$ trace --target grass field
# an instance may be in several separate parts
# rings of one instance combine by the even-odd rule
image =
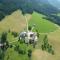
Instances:
[[[18,53],[18,52],[14,50],[14,46],[13,48],[8,48],[6,52],[5,51],[5,55],[4,60],[7,60],[8,58],[9,55],[9,60],[29,60],[27,53],[25,54],[23,54],[23,55]],[[24,47],[22,48],[26,50],[26,53],[28,49],[32,49],[32,46],[28,46],[25,44],[20,44],[19,42],[16,42],[12,44],[14,45],[18,44],[23,46],[20,47]]]
[[[29,22],[29,26],[33,26],[35,23],[36,26],[35,27],[38,31],[43,33],[47,32],[51,32],[57,29],[57,28],[54,23],[51,22],[43,18],[44,16],[45,18],[45,16],[36,12],[33,12],[31,20]]]
[[[52,33],[48,35],[49,41],[54,47],[55,51],[55,55],[51,58],[49,59],[54,60],[60,60],[60,29],[56,30],[58,31]]]
[[[32,26],[33,26],[33,24],[37,25],[34,27],[38,29],[37,30],[41,33],[43,33],[51,32],[53,33],[49,33],[48,36],[49,43],[52,44],[53,47],[55,52],[55,55],[52,55],[45,51],[42,51],[40,47],[42,43],[43,37],[44,39],[44,34],[42,36],[41,34],[38,42],[37,47],[33,53],[32,54],[33,58],[32,56],[32,60],[60,60],[60,55],[59,50],[60,52],[60,46],[59,48],[60,44],[60,28],[59,30],[60,26],[58,29],[57,26],[55,24],[47,20],[46,20],[42,18],[46,16],[43,15],[35,12],[32,14],[32,17],[30,21],[29,20],[29,25]],[[54,31],[55,31],[55,32],[54,33]]]
[[[43,51],[40,49],[39,48],[35,49],[35,50],[32,54],[33,58],[32,56],[32,60],[60,60],[60,29],[58,29],[58,30],[54,32],[49,34],[48,37],[49,43],[52,44],[53,48],[54,48],[55,54],[53,55],[50,54],[45,51]],[[40,41],[39,43],[41,43]]]
[[[45,16],[36,12],[32,12],[34,13],[31,15],[27,14],[26,17],[27,15],[27,19],[29,23],[29,26],[33,26],[35,24],[36,25],[33,31],[36,29],[37,29],[39,33],[47,33],[55,31],[56,31],[57,32],[55,32],[48,35],[49,42],[51,43],[56,50],[55,49],[56,53],[54,56],[53,56],[47,52],[46,51],[42,51],[40,48],[41,43],[40,45],[41,41],[41,39],[42,41],[45,35],[43,34],[44,35],[40,35],[40,37],[36,47],[34,51],[33,52],[32,56],[32,60],[60,60],[60,54],[59,53],[60,49],[59,45],[60,47],[60,39],[59,41],[60,37],[59,38],[60,34],[60,30],[57,31],[56,30],[59,28],[53,23],[43,18],[44,16],[45,18]],[[4,31],[8,31],[10,28],[11,31],[15,31],[19,33],[21,31],[26,27],[26,23],[25,18],[22,14],[21,11],[18,10],[16,11],[10,15],[5,17],[0,23],[0,33]],[[9,60],[29,60],[27,56],[27,54],[23,55],[18,54],[14,49],[14,47],[12,48],[8,48],[6,52],[5,51],[5,55],[4,60],[8,60],[9,57]],[[15,38],[11,33],[8,33],[7,39],[10,43],[11,42],[18,40],[18,37]],[[25,46],[27,50],[31,48],[32,49],[33,49],[31,45],[28,46],[28,48],[25,44],[24,46],[21,47],[24,47]],[[19,42],[15,42],[11,44],[14,44],[12,45],[19,44]],[[56,36],[56,40],[55,38]]]
[[[0,22],[0,36],[1,38],[1,33],[6,31],[6,32],[10,30],[11,31],[10,33],[8,33],[7,38],[7,40],[10,41],[8,42],[14,45],[18,43],[18,41],[17,43],[18,37],[15,38],[12,34],[12,33],[11,32],[13,31],[17,32],[18,34],[26,27],[26,23],[25,18],[20,10],[18,10],[12,13],[12,14],[7,16],[1,21]],[[5,51],[5,55],[4,60],[8,60],[9,57],[9,60],[28,60],[27,54],[23,55],[19,55],[15,50],[14,52],[14,47],[12,48],[8,48],[6,52]],[[30,19],[31,15],[27,14],[26,14],[28,21]],[[26,48],[29,49],[31,47]],[[17,42],[14,42],[15,41]],[[14,43],[12,43],[12,42],[13,42]]]
[[[26,23],[25,18],[20,10],[18,10],[14,12],[10,15],[5,17],[0,23],[0,32],[7,31],[10,29],[12,31],[20,32],[22,30],[26,27]],[[26,14],[28,21],[30,17],[30,15],[29,14]]]

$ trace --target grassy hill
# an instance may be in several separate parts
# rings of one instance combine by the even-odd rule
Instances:
[[[55,54],[52,59],[51,55],[50,58],[51,56],[50,60],[60,60],[60,27],[58,30],[48,35],[49,41],[54,47],[55,51]]]
[[[48,37],[49,43],[52,44],[53,48],[54,47],[55,54],[53,55],[50,54],[45,51],[43,51],[40,49],[35,49],[34,53],[33,51],[33,56],[32,60],[60,60],[60,29],[58,29],[58,30],[54,32],[49,34]],[[40,40],[40,42],[41,42],[41,41]],[[44,58],[43,59],[43,57],[44,57]]]
[[[16,31],[16,32],[19,32],[22,31],[26,27],[26,21],[25,21],[25,17],[22,14],[20,10],[15,11],[14,13],[12,13],[11,15],[7,16],[0,22],[0,33],[4,31],[8,31],[10,29],[11,31]],[[28,14],[26,15],[27,16],[27,20],[28,20],[30,26],[33,26],[34,24],[37,25],[35,26],[34,31],[35,29],[38,29],[39,32],[41,32],[41,33],[48,33],[48,32],[51,32],[57,30],[58,27],[55,24],[43,18],[43,17],[45,17],[45,15],[43,15],[36,12],[33,12],[33,14],[31,15]],[[15,51],[14,48],[16,44],[20,44],[22,48],[23,47],[23,48],[26,48],[26,50],[30,49],[30,48],[33,49],[32,47],[32,45],[27,46],[27,45],[24,44],[21,44],[17,41],[16,42],[13,42],[13,41],[18,40],[18,37],[15,38],[11,33],[8,33],[7,39],[9,42],[13,42],[13,43],[11,43],[13,46],[12,48],[9,48],[6,50],[6,52],[5,52],[5,57],[4,57],[4,60],[7,60],[9,58],[9,60],[29,60],[28,57],[26,53],[25,55],[18,54],[18,52]],[[32,56],[33,57],[33,60],[35,60],[36,57],[36,60],[40,60],[40,58],[42,58],[41,60],[48,60],[49,59],[51,60],[55,59],[54,57],[56,57],[56,60],[59,60],[58,56],[60,56],[58,53],[60,52],[57,52],[58,55],[54,55],[54,57],[47,52],[46,51],[41,51],[40,46],[38,47],[39,48],[39,50],[36,48],[35,49],[37,49],[35,54],[35,52],[33,52],[34,56]],[[57,51],[59,51],[60,50],[59,47],[57,48],[58,45],[60,45],[58,44],[59,42],[56,41],[55,43],[54,42],[55,39],[54,39],[55,37],[53,38],[52,35],[49,35],[49,41],[52,42],[53,44],[57,44],[52,46],[56,46],[57,49]],[[40,39],[39,39],[39,42],[37,43],[38,46],[40,44],[41,40],[43,40],[44,35],[40,35]],[[53,36],[57,36],[53,34]],[[60,38],[58,40],[59,41]],[[60,32],[59,35],[60,35]],[[58,37],[58,34],[57,37]],[[38,53],[40,53],[38,54]],[[40,54],[42,54],[40,55]],[[43,57],[45,57],[43,58]],[[56,32],[57,33],[57,32]],[[57,38],[56,38],[57,39]],[[59,49],[59,50],[58,49]],[[37,55],[37,56],[36,56]],[[57,56],[57,57],[56,56]],[[51,58],[50,58],[51,57]],[[44,59],[45,58],[45,59]]]
[[[32,14],[32,17],[30,21],[29,20],[29,25],[33,26],[33,24],[37,25],[35,27],[36,30],[36,27],[38,31],[42,33],[53,32],[48,34],[47,33],[49,43],[52,45],[55,52],[55,53],[56,54],[52,55],[45,51],[42,51],[40,48],[41,41],[43,40],[44,34],[42,35],[40,35],[40,37],[38,41],[38,45],[37,43],[38,47],[37,45],[38,49],[37,47],[32,54],[33,58],[32,56],[32,60],[60,60],[60,55],[59,50],[60,52],[60,46],[59,48],[60,44],[60,28],[59,30],[60,27],[59,27],[53,23],[47,20],[46,20],[42,18],[46,16],[43,15],[35,12]],[[43,57],[44,57],[44,58],[43,59]]]
[[[0,23],[0,32],[6,31],[10,29],[12,31],[20,32],[21,30],[25,28],[26,25],[25,18],[22,14],[23,13],[19,10],[16,11],[12,13],[12,14],[5,17]],[[29,14],[26,14],[28,21],[30,17],[30,15]]]
[[[12,14],[5,17],[2,21],[0,21],[0,33],[4,32],[4,31],[8,31],[10,29],[11,31],[14,31],[20,33],[26,27],[26,21],[25,21],[25,18],[20,10],[18,10],[14,12]],[[13,48],[9,48],[5,51],[5,57],[4,57],[4,60],[7,60],[8,56],[9,56],[9,60],[28,60],[27,54],[24,55],[20,55],[18,54],[19,53],[14,50],[14,47]],[[13,45],[18,44],[17,40],[18,41],[18,37],[15,38],[12,34],[12,32],[9,33],[7,34],[7,40],[9,43]],[[32,15],[26,14],[27,18],[29,20],[31,16]],[[13,42],[13,43],[10,43],[10,42]],[[0,35],[1,36],[1,34]],[[19,43],[19,44],[21,44]],[[15,41],[16,41],[16,42]],[[29,48],[29,47],[28,48]]]
[[[0,23],[0,32],[6,31],[10,29],[11,31],[16,31],[16,32],[19,32],[22,30],[26,27],[26,20],[25,20],[25,17],[22,14],[20,10],[18,10],[14,12],[11,15],[5,17]],[[45,17],[44,15],[40,14],[39,13],[35,12],[32,14],[32,18],[31,15],[28,14],[26,14],[27,17],[27,20],[29,20],[29,25],[33,26],[33,24],[36,24],[35,28],[37,28],[39,32],[50,32],[53,31],[57,29],[56,25],[54,25],[55,24],[45,19],[42,18]],[[29,19],[30,19],[30,20]]]
[[[45,19],[44,20],[45,15],[40,14],[36,12],[33,12],[32,17],[29,22],[29,25],[32,26],[35,24],[36,25],[35,28],[36,29],[40,32],[44,32],[43,33],[47,32],[51,32],[57,29],[56,25],[53,23]]]

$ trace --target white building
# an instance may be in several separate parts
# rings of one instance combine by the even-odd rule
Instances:
[[[19,36],[20,41],[21,40],[24,40],[26,44],[27,43],[32,43],[37,42],[37,36],[36,32],[29,31],[27,32],[21,32]]]

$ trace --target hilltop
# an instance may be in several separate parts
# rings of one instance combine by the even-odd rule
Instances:
[[[26,27],[26,23],[25,18],[22,13],[21,10],[18,10],[12,13],[12,14],[5,17],[0,23],[0,32],[6,31],[10,29],[12,31],[20,32],[22,30]],[[28,20],[29,20],[31,15],[27,14],[26,15]]]
[[[10,29],[12,31],[20,32],[22,30],[26,27],[26,21],[24,16],[21,11],[22,10],[18,10],[12,13],[12,14],[5,17],[0,23],[0,32],[6,31]],[[57,30],[57,26],[53,23],[43,17],[47,17],[45,15],[37,13],[38,12],[33,12],[32,16],[31,14],[26,14],[27,20],[29,20],[28,23],[29,21],[29,25],[33,26],[33,24],[36,24],[36,28],[37,28],[39,32],[51,32],[55,30],[56,28]]]
[[[8,32],[7,35],[7,40],[10,44],[11,46],[12,44],[12,47],[8,47],[8,48],[5,52],[4,60],[7,60],[9,56],[9,59],[12,60],[10,59],[15,60],[29,60],[27,55],[27,51],[29,50],[30,49],[34,50],[32,52],[32,59],[35,60],[35,59],[40,60],[40,59],[45,60],[49,60],[47,59],[54,60],[59,60],[60,59],[59,55],[60,56],[59,52],[60,50],[59,45],[60,47],[60,40],[59,42],[60,36],[59,38],[60,34],[60,28],[59,30],[60,27],[57,25],[53,23],[47,19],[45,19],[46,16],[42,14],[38,13],[34,11],[32,14],[28,14],[24,15],[22,14],[21,10],[18,10],[12,13],[12,14],[7,16],[1,21],[0,22],[0,33],[7,31],[8,31],[10,28],[11,32]],[[12,35],[12,30],[14,32],[18,32],[19,33],[24,30],[25,27],[26,29],[26,23],[25,16],[27,16],[27,18],[29,25],[30,26],[34,27],[33,31],[35,31],[37,28],[39,34],[40,33],[44,33],[44,34],[40,34],[38,40],[36,47],[37,48],[33,48],[32,46],[33,44],[28,46],[25,44],[18,41],[18,36],[16,37],[14,37],[13,33]],[[53,55],[49,53],[46,51],[42,51],[41,46],[43,44],[42,40],[43,42],[44,36],[45,38],[45,33],[49,33],[47,34],[48,38],[48,42],[53,46],[55,54]],[[20,50],[21,48],[24,52],[25,50],[26,52],[25,56],[24,54],[19,54],[16,50],[15,52],[15,48],[16,46],[20,46]]]
[[[55,24],[50,21],[48,20],[50,19],[45,19],[46,16],[42,14],[38,13],[34,11],[32,15],[30,20],[29,21],[29,25],[33,26],[35,23],[35,28],[33,29],[37,29],[39,33],[45,33],[52,32],[56,30],[58,25]]]

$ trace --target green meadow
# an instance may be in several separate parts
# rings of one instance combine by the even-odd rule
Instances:
[[[16,37],[13,36],[12,33],[14,31],[14,32],[17,32],[18,34],[19,35],[20,32],[26,28],[26,20],[25,20],[25,17],[22,15],[21,11],[18,10],[18,11],[16,11],[13,13],[11,15],[7,16],[0,22],[0,33],[2,33],[3,31],[7,31],[7,33],[10,28],[11,32],[7,34],[7,40],[10,44],[14,46],[12,48],[8,48],[5,53],[4,60],[29,60],[28,56],[27,56],[27,51],[28,51],[28,49],[32,49],[33,50],[33,52],[36,50],[38,51],[38,49],[40,50],[42,48],[40,47],[42,43],[42,40],[44,39],[45,34],[42,35],[41,34],[38,40],[36,48],[33,49],[32,45],[27,46],[26,44],[23,43],[23,44],[20,44],[20,42],[16,40],[18,40],[18,36]],[[26,15],[27,16],[28,24],[29,24],[29,26],[31,26],[35,28],[33,29],[34,32],[37,29],[39,33],[49,33],[49,32],[53,32],[56,31],[58,28],[57,25],[45,19],[44,19],[44,17],[47,17],[45,15],[40,14],[36,12],[33,12],[33,14],[31,15],[28,14]],[[23,48],[26,51],[26,54],[22,55],[21,54],[18,54],[18,52],[15,51],[14,49],[16,44],[17,45],[17,44],[22,47],[21,48]],[[42,58],[45,55],[46,58],[45,59],[48,60],[46,59],[48,57],[48,59],[51,57],[51,60],[53,60],[55,58],[52,55],[51,56],[49,55],[49,53],[46,52],[43,52],[43,51],[39,51],[39,53],[40,53],[44,55],[41,55]],[[38,54],[38,52],[37,53],[33,53],[32,60],[36,60],[34,58],[39,58],[39,59],[37,59],[37,60],[40,60],[41,59],[41,60],[45,60],[40,58],[40,59],[38,55],[40,55],[40,54]],[[53,38],[53,40],[50,39],[51,37],[49,39],[53,42],[54,38]],[[52,44],[53,46],[56,46]],[[48,56],[46,57],[46,55]],[[16,41],[16,42],[13,42]],[[0,35],[1,36],[1,34]],[[57,35],[58,36],[58,34]],[[57,51],[59,51],[57,50]],[[34,26],[35,25],[35,26]],[[40,44],[41,43],[41,44]],[[57,47],[56,47],[57,48]],[[59,55],[60,56],[60,55]],[[49,57],[50,56],[50,57]],[[57,59],[57,58],[56,59]]]
[[[38,32],[43,33],[53,32],[53,31],[57,29],[57,26],[53,23],[43,18],[47,16],[40,14],[36,12],[33,12],[31,19],[29,21],[29,26],[33,26],[35,24],[34,30],[35,29],[39,30],[38,31]]]

